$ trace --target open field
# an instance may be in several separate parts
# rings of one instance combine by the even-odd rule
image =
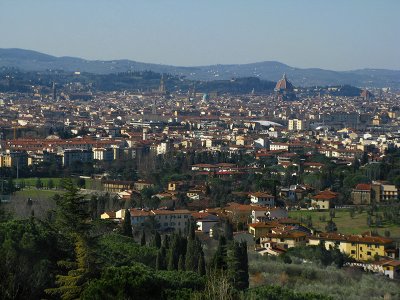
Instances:
[[[19,179],[15,179],[14,182],[17,185],[21,185],[21,183],[24,183],[26,187],[35,187],[37,182],[38,178],[21,178]],[[40,180],[43,185],[43,187],[47,187],[50,180],[54,181],[53,182],[54,187],[59,187],[61,184],[61,180],[64,178],[40,178]],[[75,178],[72,180],[75,182],[78,180]]]
[[[62,190],[41,190],[33,188],[31,189],[26,189],[19,191],[12,195],[10,203],[5,203],[4,206],[6,209],[8,211],[18,218],[25,218],[30,217],[32,213],[39,218],[45,218],[49,211],[53,210],[57,207],[53,198],[57,194],[61,194],[65,192]],[[28,201],[28,198],[31,198],[31,201]]]
[[[44,200],[49,199],[53,197],[57,194],[61,194],[65,191],[61,190],[56,190],[36,189],[23,189],[25,190],[17,191],[13,197],[11,198],[32,198],[32,200]]]
[[[337,226],[338,232],[346,234],[358,234],[366,232],[372,230],[376,230],[380,235],[384,236],[386,230],[390,231],[391,237],[397,240],[400,240],[400,226],[392,224],[386,222],[382,222],[382,227],[374,227],[376,226],[369,227],[367,224],[367,212],[358,213],[357,211],[353,219],[350,215],[350,210],[346,209],[335,209],[335,217],[333,220]],[[329,211],[311,211],[302,210],[298,211],[289,211],[289,217],[300,220],[302,217],[304,221],[309,216],[311,216],[312,220],[313,227],[318,230],[325,231],[325,227],[328,220],[330,220]],[[324,215],[326,221],[321,221],[321,217],[323,218]]]
[[[16,185],[20,186],[24,185],[26,187],[36,187],[37,179],[38,178],[22,178],[18,179],[14,179],[15,186]],[[96,180],[87,178],[85,178],[85,189],[101,190],[102,188],[100,180]],[[58,189],[61,185],[61,182],[63,178],[58,178],[54,177],[56,178],[40,178],[40,180],[44,188],[47,188],[50,180],[54,181],[53,182],[53,186]],[[78,178],[72,178],[73,182],[76,184],[78,180]]]

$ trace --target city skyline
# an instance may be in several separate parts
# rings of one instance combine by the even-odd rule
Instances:
[[[400,34],[400,24],[396,16],[400,3],[396,1],[385,1],[385,5],[376,1],[336,1],[332,3],[317,1],[255,1],[250,5],[241,0],[235,3],[224,1],[216,3],[209,1],[196,2],[192,1],[121,1],[111,4],[106,1],[86,1],[82,4],[75,1],[60,1],[56,3],[46,0],[39,3],[4,1],[0,4],[0,33],[2,37],[0,48],[19,48],[30,49],[58,56],[73,56],[89,59],[113,60],[118,59],[128,59],[143,62],[182,66],[222,64],[241,64],[265,61],[278,61],[294,67],[305,68],[312,67],[335,70],[346,70],[370,68],[400,69],[400,61],[397,54],[400,50],[400,42],[394,38]]]

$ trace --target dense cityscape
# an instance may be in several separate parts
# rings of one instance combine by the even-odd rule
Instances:
[[[32,85],[26,92],[5,92],[1,94],[1,144],[2,198],[4,219],[9,213],[18,217],[50,221],[54,218],[60,218],[57,206],[61,199],[73,194],[80,200],[72,210],[85,209],[86,219],[65,221],[90,223],[102,232],[114,232],[131,237],[142,247],[149,246],[148,265],[156,270],[194,271],[201,276],[213,267],[227,270],[227,280],[240,291],[259,280],[264,281],[251,265],[262,257],[278,257],[288,264],[295,259],[318,259],[320,249],[326,252],[326,264],[334,264],[338,267],[376,273],[394,280],[398,279],[400,267],[398,242],[400,238],[398,195],[400,176],[399,92],[386,88],[366,90],[347,86],[306,88],[294,87],[285,73],[271,92],[256,92],[231,94],[215,92],[196,92],[196,82],[191,83],[188,90],[167,90],[169,75],[153,74],[159,80],[154,87],[144,91],[125,90],[108,92],[94,91],[92,83],[80,84],[78,72],[74,88],[69,84]],[[250,257],[250,274],[247,263],[243,268],[248,276],[233,279],[229,276],[238,276],[241,267],[236,265],[229,275],[229,264],[217,256],[221,250],[231,255],[243,248]],[[196,243],[180,254],[165,243],[187,243],[186,234]],[[111,233],[103,242],[112,243],[116,236]],[[189,260],[189,251],[195,251],[194,258]]]

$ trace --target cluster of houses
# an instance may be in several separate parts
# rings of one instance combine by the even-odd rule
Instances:
[[[228,203],[224,208],[211,208],[198,211],[183,209],[172,210],[168,209],[129,209],[133,229],[142,230],[152,226],[161,232],[184,231],[188,226],[190,222],[195,222],[197,226],[197,232],[205,236],[212,237],[214,232],[226,219],[239,229],[246,230],[254,242],[255,251],[262,255],[280,255],[285,253],[289,248],[303,246],[313,246],[323,244],[327,250],[336,248],[355,260],[352,266],[362,266],[365,270],[382,273],[391,278],[400,278],[399,250],[392,239],[375,235],[371,233],[357,234],[349,234],[317,232],[309,228],[299,221],[288,217],[288,213],[286,209],[274,206],[270,195],[258,191],[258,193],[250,193],[251,204]],[[101,215],[101,219],[112,219],[120,222],[125,216],[125,209],[114,212],[106,212]],[[334,197],[335,193],[325,191],[320,194],[327,198]],[[245,224],[244,228],[239,228],[237,224]],[[316,201],[321,201],[321,197],[317,197]],[[239,231],[235,234],[244,234]]]

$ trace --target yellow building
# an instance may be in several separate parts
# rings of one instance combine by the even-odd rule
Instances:
[[[275,233],[268,233],[263,236],[260,237],[260,244],[266,248],[270,248],[269,246],[274,244],[282,247],[285,249],[306,245],[306,233],[297,231],[285,231],[287,232]]]
[[[23,168],[28,166],[28,156],[26,152],[20,152],[14,151],[16,152],[11,152],[7,151],[6,153],[1,153],[0,156],[0,167],[6,167]]]
[[[289,119],[288,122],[288,130],[291,131],[300,131],[304,130],[304,122],[302,120],[298,119]]]
[[[389,248],[393,248],[393,240],[379,236],[363,235],[345,235],[337,233],[321,233],[317,235],[309,237],[309,245],[319,245],[322,240],[325,245],[326,249],[334,248],[336,247],[342,252],[359,261],[365,261],[374,260],[378,256],[382,257],[387,255],[387,251]]]
[[[258,223],[253,223],[248,225],[248,230],[251,235],[256,239],[261,238],[259,237],[264,236],[269,233],[270,233],[272,229],[277,227],[279,224],[275,222],[256,222]]]
[[[103,219],[115,219],[116,217],[116,213],[111,211],[107,212],[103,212],[105,213],[101,214],[100,218]]]

